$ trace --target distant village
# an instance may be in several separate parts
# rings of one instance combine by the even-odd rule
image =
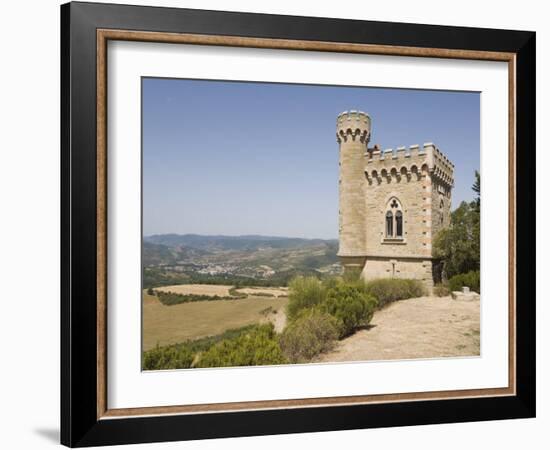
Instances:
[[[189,264],[191,263],[177,263],[172,265],[166,264],[161,264],[148,266],[159,268],[167,272],[186,273],[192,272],[203,275],[217,276],[217,275],[255,278],[260,279],[268,279],[278,273],[273,268],[267,265],[251,266],[236,265],[219,263]],[[316,270],[320,273],[331,275],[337,275],[341,273],[343,267],[338,263],[333,264]]]

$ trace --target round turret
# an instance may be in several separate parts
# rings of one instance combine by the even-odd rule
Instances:
[[[366,254],[366,231],[365,227],[366,211],[365,198],[366,190],[365,186],[366,180],[364,172],[366,160],[365,155],[367,151],[371,133],[371,120],[368,114],[358,111],[347,111],[340,114],[337,119],[336,137],[340,147],[339,156],[340,167],[339,180],[339,249],[338,254],[345,267],[356,266],[361,266],[361,260]]]
[[[339,114],[337,118],[337,126],[336,135],[338,143],[345,142],[348,140],[357,141],[367,144],[370,139],[371,131],[371,119],[369,115],[360,111],[355,111],[346,111]]]

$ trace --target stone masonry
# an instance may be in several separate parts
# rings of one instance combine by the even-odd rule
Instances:
[[[442,152],[432,143],[382,150],[376,144],[372,149],[368,146],[371,135],[371,119],[368,114],[358,111],[342,112],[337,119],[337,139],[340,148],[339,159],[339,257],[345,269],[359,268],[364,279],[389,277],[421,279],[430,293],[433,287],[435,266],[432,256],[432,239],[439,230],[449,225],[454,166]]]

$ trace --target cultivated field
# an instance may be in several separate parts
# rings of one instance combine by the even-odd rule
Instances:
[[[271,295],[275,297],[284,297],[288,296],[288,288],[284,287],[247,287],[245,288],[241,288],[237,289],[237,292],[246,294],[250,296],[258,295],[262,296],[263,295]]]
[[[155,296],[150,296],[143,292],[143,350],[148,350],[155,347],[157,343],[161,346],[203,337],[220,334],[228,329],[236,328],[255,323],[264,322],[268,320],[274,322],[277,328],[282,328],[284,324],[284,315],[283,310],[288,300],[286,297],[255,297],[250,294],[248,298],[232,300],[198,301],[168,306],[163,305]],[[196,285],[187,285],[183,286],[169,286],[161,289],[175,292],[174,288],[200,286],[205,288],[201,291],[178,290],[178,293],[199,293],[205,295],[230,295],[217,288],[224,288],[228,289],[232,286]]]
[[[197,284],[185,284],[181,285],[175,285],[165,286],[154,288],[157,291],[170,292],[178,294],[187,295],[191,294],[198,295],[221,296],[219,297],[230,296],[229,290],[234,286],[230,285],[219,285]]]

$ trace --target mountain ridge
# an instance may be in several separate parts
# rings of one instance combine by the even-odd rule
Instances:
[[[147,236],[143,238],[142,262],[144,266],[144,287],[188,283],[233,284],[283,286],[296,276],[321,276],[325,274],[338,274],[341,270],[337,256],[338,240],[332,240],[280,237],[256,235],[229,236],[221,235],[204,235],[190,234],[182,235],[170,234]]]
[[[336,239],[305,238],[276,236],[252,235],[214,235],[184,234],[169,233],[165,234],[156,234],[143,237],[144,243],[163,245],[169,247],[188,247],[203,250],[213,249],[240,250],[248,250],[257,249],[262,247],[281,248],[291,248],[300,247],[305,245],[324,244],[333,244],[338,243]]]

